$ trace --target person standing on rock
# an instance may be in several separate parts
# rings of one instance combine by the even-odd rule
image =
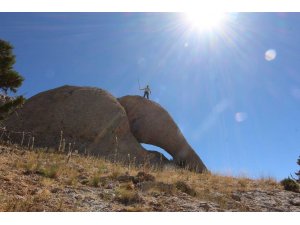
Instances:
[[[151,94],[151,91],[149,85],[145,86],[147,87],[141,89],[140,87],[140,90],[144,90],[144,96],[142,97],[149,99],[149,94]]]

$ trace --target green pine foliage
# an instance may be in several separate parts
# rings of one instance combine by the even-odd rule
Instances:
[[[291,174],[291,177],[289,177],[285,179],[284,179],[280,182],[282,186],[283,186],[285,190],[296,192],[300,192],[300,184],[299,186],[300,180],[300,170],[297,172],[294,173],[298,176],[298,178],[294,178]],[[300,167],[300,155],[297,161],[297,163]]]
[[[300,169],[299,171],[295,173],[298,177],[297,182],[300,183]],[[300,155],[297,161],[297,163],[300,167]]]
[[[24,79],[18,72],[13,69],[13,67],[16,61],[15,56],[13,53],[13,46],[8,42],[0,39],[0,90],[4,95],[1,96],[6,96],[9,92],[16,93],[18,88],[21,86]],[[23,96],[18,96],[13,98],[6,98],[6,100],[0,107],[0,120],[2,120],[12,113],[19,107],[23,104],[25,100]]]
[[[283,186],[285,190],[295,192],[299,192],[299,184],[298,186],[297,182],[290,178],[286,178],[284,179],[280,182],[282,186]]]

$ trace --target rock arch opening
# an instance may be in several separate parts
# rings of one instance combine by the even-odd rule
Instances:
[[[151,151],[155,151],[160,153],[164,155],[169,161],[173,160],[173,157],[167,152],[163,149],[157,146],[149,144],[141,143],[141,144],[146,150]]]

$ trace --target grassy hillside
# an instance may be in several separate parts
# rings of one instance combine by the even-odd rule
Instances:
[[[137,167],[132,164],[123,165],[119,163],[108,162],[103,159],[72,154],[67,155],[54,152],[46,152],[41,149],[29,150],[10,145],[0,145],[0,211],[300,211],[300,194],[284,191],[281,185],[271,178],[265,178],[254,180],[244,177],[223,176],[209,173],[199,174],[182,169],[172,167],[164,168],[154,168],[147,164]]]

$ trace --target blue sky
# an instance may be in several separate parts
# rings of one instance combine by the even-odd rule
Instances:
[[[211,171],[224,174],[237,175],[245,175],[256,178],[264,176],[272,176],[279,180],[298,170],[296,161],[300,153],[300,32],[300,13],[235,13],[227,14],[225,19],[217,29],[200,31],[192,27],[186,20],[184,15],[179,13],[0,13],[0,38],[8,41],[14,45],[17,58],[15,68],[26,78],[18,93],[29,97],[39,92],[63,85],[93,86],[105,89],[117,97],[142,94],[138,89],[138,79],[142,85],[150,84],[152,92],[150,98],[163,106],[171,115],[177,123],[188,141]],[[277,52],[270,55],[271,59],[265,60],[268,49]]]

